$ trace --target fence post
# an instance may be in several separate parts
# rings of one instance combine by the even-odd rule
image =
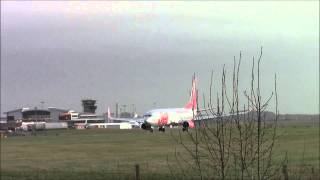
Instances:
[[[140,180],[140,169],[139,164],[136,164],[135,166],[135,170],[136,180]]]

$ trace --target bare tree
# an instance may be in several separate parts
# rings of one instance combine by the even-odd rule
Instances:
[[[197,115],[193,117],[197,125],[192,131],[187,132],[187,134],[179,132],[178,135],[173,135],[173,139],[188,153],[175,152],[176,161],[180,170],[184,170],[183,174],[185,174],[185,169],[189,169],[195,176],[195,178],[204,179],[208,178],[229,179],[267,179],[272,177],[274,173],[272,157],[273,155],[273,149],[276,139],[276,134],[278,115],[278,105],[276,75],[274,82],[274,91],[264,102],[261,94],[260,69],[260,64],[262,57],[262,47],[261,49],[256,68],[254,57],[252,66],[250,90],[250,95],[245,90],[244,95],[245,103],[240,103],[239,92],[239,81],[240,67],[242,55],[240,54],[238,62],[234,56],[234,64],[232,74],[232,93],[228,93],[227,82],[226,84],[227,74],[225,66],[223,66],[221,80],[221,89],[216,94],[216,101],[213,103],[213,71],[211,74],[210,93],[208,98],[203,95],[203,111],[197,110]],[[270,121],[266,118],[266,111],[272,98],[275,97],[275,114]],[[207,103],[206,99],[210,99]]]

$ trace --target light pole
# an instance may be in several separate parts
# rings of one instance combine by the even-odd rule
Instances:
[[[126,105],[122,105],[123,109],[123,112],[126,112]]]
[[[132,108],[132,116],[133,118],[135,113],[134,108],[134,104],[131,104]]]
[[[46,102],[42,101],[40,102],[41,104],[41,109],[44,109],[44,103]]]

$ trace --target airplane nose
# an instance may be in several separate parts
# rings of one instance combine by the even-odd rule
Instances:
[[[147,118],[145,121],[150,124],[152,123],[152,119],[151,118]]]

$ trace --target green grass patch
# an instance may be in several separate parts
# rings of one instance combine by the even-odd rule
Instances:
[[[171,177],[167,164],[167,156],[170,162],[174,161],[174,153],[175,149],[183,153],[182,147],[176,144],[173,139],[170,132],[177,133],[178,129],[169,129],[164,133],[156,131],[152,133],[138,129],[128,130],[102,129],[91,129],[87,130],[55,130],[38,132],[36,136],[29,136],[9,137],[5,139],[1,139],[1,179],[135,179],[135,164],[140,164],[141,179],[166,179]],[[302,124],[283,124],[278,128],[279,140],[275,147],[275,159],[280,161],[284,156],[286,151],[288,155],[289,168],[294,169],[299,169],[303,164],[303,167],[313,168],[317,173],[319,170],[319,127],[308,123]]]

